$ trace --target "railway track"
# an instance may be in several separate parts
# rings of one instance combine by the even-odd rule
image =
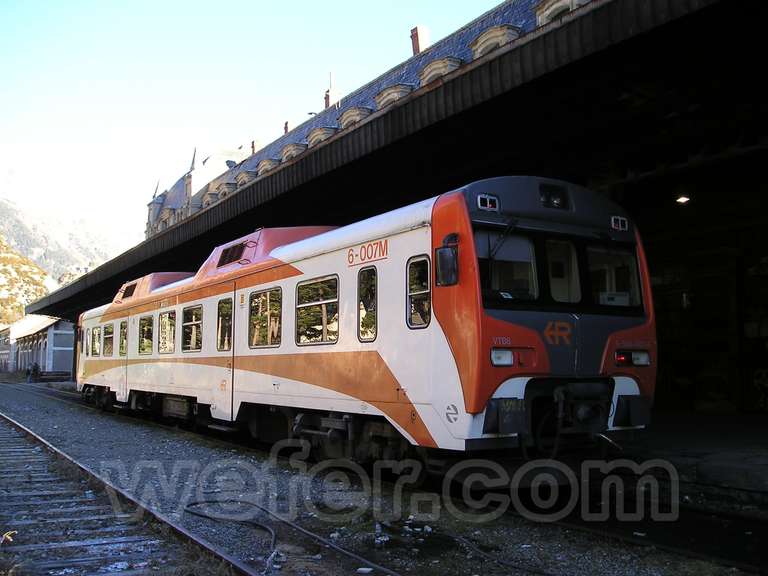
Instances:
[[[763,566],[768,565],[768,551],[760,545],[768,536],[768,523],[754,518],[748,518],[693,509],[682,506],[680,518],[677,522],[655,523],[648,520],[630,523],[616,521],[612,519],[604,523],[585,522],[573,515],[554,523],[563,527],[641,546],[653,546],[666,551],[694,558],[710,560],[720,564],[739,568],[747,572],[765,573]],[[24,385],[14,387],[32,395],[40,396],[75,405],[85,409],[101,412],[101,410],[83,403],[79,398],[79,394],[37,386],[33,390]],[[217,438],[228,445],[245,447],[238,442],[228,439]],[[518,571],[538,573],[537,571],[518,566]],[[147,421],[155,426],[168,427],[162,423]]]
[[[268,524],[250,520],[238,521],[272,535],[271,553],[263,570],[257,570],[217,550],[204,540],[197,538],[183,527],[144,507],[129,496],[62,453],[29,430],[0,412],[0,427],[5,419],[13,422],[13,426],[32,436],[49,449],[66,458],[68,462],[78,467],[121,498],[129,501],[128,505],[156,517],[160,523],[180,533],[194,545],[200,546],[221,561],[214,571],[207,571],[206,566],[193,558],[192,568],[187,571],[182,567],[187,565],[183,560],[180,566],[171,567],[167,573],[177,576],[184,574],[210,574],[223,575],[230,574],[263,575],[281,567],[271,562],[277,553],[276,544],[279,532]],[[275,525],[280,525],[322,546],[334,550],[339,556],[363,565],[375,573],[390,576],[400,576],[398,573],[340,546],[316,533],[299,525],[287,518],[253,502],[232,500],[225,498],[214,498],[209,501],[191,503],[187,508],[187,513],[216,521],[232,522],[198,508],[199,505],[211,506],[236,503],[258,510],[272,519]],[[3,384],[30,395],[54,400],[88,410],[103,413],[102,409],[84,403],[80,394],[41,386],[26,384],[21,385]],[[120,572],[122,564],[115,569],[87,572],[70,571],[55,573],[70,575],[98,573],[121,574],[144,574],[152,570],[147,564],[137,571]],[[177,431],[175,427],[147,419],[148,424]],[[241,444],[218,438],[220,442],[232,446],[245,447]],[[2,506],[3,487],[0,481],[0,506]],[[0,575],[5,574],[3,565],[0,560]],[[134,512],[128,512],[126,518],[133,517]],[[113,414],[126,419],[127,415]],[[212,430],[212,436],[216,437],[216,432]],[[196,435],[190,432],[182,431],[187,434]],[[250,449],[262,453],[259,449]],[[0,513],[0,522],[4,519]],[[29,572],[14,572],[18,574]]]
[[[213,549],[210,545],[188,533],[182,528],[140,506],[137,502],[67,456],[6,415],[0,413],[0,539],[0,573],[50,575],[118,574],[123,576],[148,573],[199,574],[257,574],[255,570]]]

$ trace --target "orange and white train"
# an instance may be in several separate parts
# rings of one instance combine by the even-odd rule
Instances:
[[[404,456],[416,447],[461,451],[523,447],[544,452],[553,444],[647,425],[656,379],[656,335],[648,268],[638,232],[626,212],[604,197],[570,183],[533,177],[501,177],[471,183],[457,190],[343,227],[265,228],[216,248],[196,273],[153,273],[123,285],[111,303],[81,314],[77,388],[103,406],[152,411],[221,428],[247,427],[255,437],[267,441],[303,436],[328,455],[365,459]]]

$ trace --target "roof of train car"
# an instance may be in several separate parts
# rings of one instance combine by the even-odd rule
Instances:
[[[504,176],[472,182],[459,189],[465,196],[472,221],[506,226],[511,224],[519,229],[542,230],[584,236],[610,236],[614,241],[635,242],[635,229],[631,217],[622,207],[603,195],[582,186],[562,180],[530,176]],[[564,192],[566,205],[560,208],[545,206],[541,191],[546,189]],[[479,206],[478,196],[489,195],[499,198],[498,211],[490,211]],[[622,217],[627,228],[619,229],[613,227],[613,217]]]
[[[99,316],[112,307],[128,309],[135,306],[243,276],[299,261],[428,225],[431,220],[432,210],[437,196],[339,228],[327,227],[264,228],[216,247],[196,273],[182,272],[153,273],[124,284],[111,304],[84,312],[81,318]],[[511,215],[523,227],[542,227],[534,222],[548,222],[547,230],[555,228],[563,232],[604,234],[609,231],[616,240],[634,241],[634,230],[631,225],[624,231],[610,230],[612,216],[627,216],[622,208],[608,199],[585,188],[563,181],[527,176],[505,176],[473,182],[457,190],[465,196],[472,221],[483,219],[498,224],[507,224]],[[556,185],[568,191],[570,204],[567,210],[542,207],[540,185]],[[499,213],[478,210],[477,197],[482,194],[492,194],[501,198]],[[244,246],[242,254],[233,262],[221,264],[222,255],[227,250],[240,244]],[[137,284],[134,296],[124,302],[121,297],[127,286]]]
[[[100,316],[109,310],[118,309],[127,309],[161,298],[166,298],[208,285],[226,281],[255,272],[295,262],[370,240],[385,237],[429,224],[435,197],[339,228],[327,227],[265,228],[216,247],[197,272],[153,273],[124,284],[111,303],[83,312],[81,320]],[[247,262],[237,261],[221,266],[217,265],[224,250],[242,243],[248,246],[242,256]],[[123,301],[120,296],[131,283],[136,285],[134,296]]]

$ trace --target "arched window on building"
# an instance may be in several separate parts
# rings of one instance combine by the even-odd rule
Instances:
[[[441,58],[434,60],[425,65],[420,74],[420,86],[424,86],[437,79],[457,69],[462,63],[460,59],[448,56],[450,57]]]
[[[218,195],[218,201],[226,197],[231,193],[235,191],[237,187],[236,183],[230,182],[221,182],[216,186],[215,191]]]
[[[372,110],[366,107],[351,107],[343,112],[339,117],[338,121],[341,131],[355,124],[371,114]]]
[[[406,84],[396,84],[386,88],[379,92],[375,97],[377,108],[380,110],[392,104],[405,96],[413,90],[413,86]]]
[[[589,2],[591,0],[543,0],[536,8],[537,25],[541,26],[558,19],[575,9]]]
[[[279,165],[280,160],[271,158],[261,160],[257,165],[256,170],[259,177]]]
[[[512,25],[504,25],[489,27],[476,37],[470,44],[473,55],[473,59],[477,59],[506,44],[516,39],[520,36],[520,30]]]
[[[310,148],[329,138],[335,134],[337,130],[337,128],[330,126],[323,126],[314,128],[310,131],[307,137],[307,143]]]
[[[286,162],[291,159],[297,157],[307,149],[307,144],[301,143],[289,143],[284,146],[281,151],[281,156],[282,162]]]
[[[258,175],[257,171],[253,170],[243,170],[236,175],[235,180],[238,187],[242,187],[246,185],[250,182],[254,180]]]

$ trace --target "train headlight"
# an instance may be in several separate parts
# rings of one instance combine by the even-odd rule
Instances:
[[[544,183],[541,183],[539,187],[541,203],[544,207],[557,209],[568,210],[570,207],[568,192],[566,188],[562,186]]]
[[[512,350],[499,348],[493,348],[491,351],[491,359],[492,365],[497,366],[512,366],[514,362],[514,355]]]
[[[649,351],[635,350],[624,350],[622,351],[616,351],[615,356],[616,366],[650,366],[651,362]]]

